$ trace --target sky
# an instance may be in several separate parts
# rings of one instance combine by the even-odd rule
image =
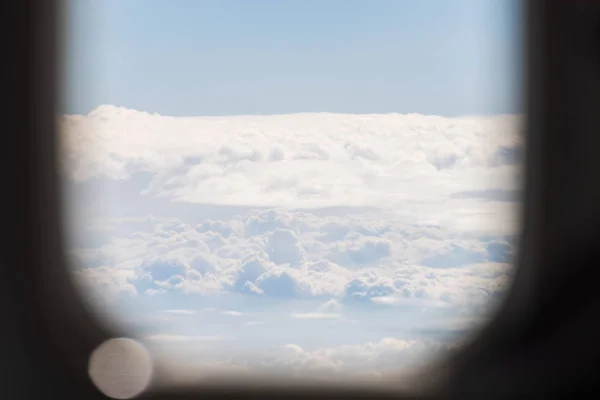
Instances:
[[[246,1],[160,0],[68,0],[67,5],[66,54],[65,71],[66,80],[65,113],[86,114],[98,105],[109,104],[166,115],[181,116],[296,113],[301,112],[374,113],[417,113],[449,116],[511,113],[520,112],[519,39],[519,2],[515,0],[397,1],[320,0],[287,1],[265,0]]]
[[[71,0],[64,73],[64,110],[60,117],[62,173],[65,183],[67,239],[73,278],[83,299],[98,316],[150,349],[163,377],[187,382],[222,374],[281,374],[301,378],[379,382],[419,368],[459,345],[488,319],[510,288],[518,242],[523,143],[519,98],[518,2],[485,0],[435,1],[161,1]]]

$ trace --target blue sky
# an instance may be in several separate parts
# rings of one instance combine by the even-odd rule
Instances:
[[[238,0],[201,1],[197,0],[102,0],[70,0],[65,57],[65,112],[86,114],[98,105],[109,104],[172,116],[298,113],[303,112],[384,113],[390,112],[434,114],[446,116],[519,112],[519,3],[515,0],[391,1],[319,0],[289,1],[261,0],[248,1]]]

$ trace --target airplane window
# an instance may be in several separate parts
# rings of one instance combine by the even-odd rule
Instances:
[[[68,0],[66,4],[65,48],[60,122],[62,175],[65,186],[69,252],[73,277],[83,300],[106,323],[116,324],[150,350],[172,382],[182,383],[224,377],[278,376],[329,381],[380,382],[423,368],[459,345],[490,316],[508,290],[514,270],[512,263],[518,242],[523,145],[520,93],[520,12],[518,0],[391,1],[158,0]]]

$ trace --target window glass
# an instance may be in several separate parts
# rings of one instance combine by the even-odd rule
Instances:
[[[60,118],[62,174],[67,195],[68,248],[73,276],[84,301],[106,322],[114,323],[165,358],[174,379],[184,381],[205,377],[269,374],[320,379],[384,380],[426,365],[460,344],[491,315],[509,289],[518,237],[523,145],[520,88],[520,3],[515,0],[395,1],[139,0],[67,0],[63,100]]]

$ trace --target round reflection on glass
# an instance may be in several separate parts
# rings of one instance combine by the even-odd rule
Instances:
[[[152,374],[152,359],[146,348],[137,341],[126,338],[119,338],[106,341],[93,351],[90,357],[88,371],[91,379],[98,389],[109,397],[117,399],[129,399],[143,392],[149,385]]]

